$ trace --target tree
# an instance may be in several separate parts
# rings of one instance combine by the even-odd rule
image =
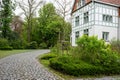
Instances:
[[[64,20],[67,20],[67,16],[70,15],[71,9],[70,4],[71,6],[72,1],[70,0],[54,0],[56,3],[58,7],[57,8],[57,12],[62,16]],[[62,41],[65,41],[66,39],[66,34],[67,34],[66,30],[69,31],[67,30],[71,31],[70,27],[71,29],[71,25],[68,26],[65,21],[62,22],[63,24],[64,29],[63,30]],[[69,33],[68,35],[70,35]],[[68,30],[68,28],[69,28],[69,29]],[[67,40],[68,40],[68,39],[67,38]]]
[[[57,12],[62,16],[65,21],[66,19],[66,18],[69,14],[70,16],[71,8],[70,6],[72,2],[71,0],[54,0],[56,3],[58,7],[57,8]]]
[[[40,3],[42,3],[44,2],[40,0],[39,2],[36,2],[36,0],[27,0],[27,4],[25,1],[24,3],[24,0],[20,1],[22,2],[19,2],[19,5],[20,7],[23,11],[26,18],[27,26],[27,38],[29,43],[31,41],[31,37],[32,25],[33,25],[32,20],[33,17],[37,8],[42,4]]]
[[[23,20],[22,20],[20,16],[14,16],[12,20],[11,26],[12,30],[16,32],[20,35],[21,35],[22,31]]]
[[[2,30],[2,35],[4,38],[8,38],[9,36],[10,31],[11,33],[10,24],[12,19],[12,15],[14,8],[15,5],[13,4],[12,0],[2,0],[1,5],[2,10],[1,11],[1,16]]]
[[[55,8],[52,3],[47,3],[49,4],[44,5],[42,9],[40,9],[39,14],[40,15],[38,19],[39,25],[38,31],[38,35],[42,35],[40,36],[39,37],[41,41],[38,41],[42,43],[46,42],[48,48],[49,47],[54,46],[57,42],[59,38],[59,32],[61,36],[62,32],[62,28],[63,30],[62,25],[62,23],[63,19],[57,14]]]

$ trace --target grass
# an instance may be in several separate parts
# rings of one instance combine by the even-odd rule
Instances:
[[[21,53],[31,51],[29,50],[0,50],[0,59],[5,57],[8,56]]]

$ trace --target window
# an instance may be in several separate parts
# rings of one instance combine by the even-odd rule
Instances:
[[[84,14],[84,23],[88,23],[89,21],[89,13],[87,12],[85,13]]]
[[[75,26],[79,26],[79,16],[78,16],[76,17],[75,18]]]
[[[81,5],[85,5],[85,0],[81,0]]]
[[[81,1],[79,0],[77,4],[77,9],[80,8],[81,4]]]
[[[79,32],[78,30],[75,34],[75,39],[79,38]]]
[[[89,30],[87,29],[84,30],[84,35],[88,35],[87,36],[89,35]]]
[[[113,22],[113,17],[110,15],[103,15],[103,21],[108,22]]]
[[[103,32],[102,35],[102,39],[106,41],[109,41],[108,37],[109,39],[109,32]]]

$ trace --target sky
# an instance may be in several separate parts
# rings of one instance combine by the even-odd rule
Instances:
[[[15,14],[21,16],[22,16],[22,18],[26,17],[22,14],[24,12],[19,8],[17,7],[15,11]],[[54,0],[43,0],[47,2],[47,3],[52,2],[54,4],[55,4]],[[70,0],[72,1],[72,5],[69,6],[72,6],[74,1],[74,0]],[[18,2],[22,0],[17,0]],[[27,0],[23,0],[26,2],[27,2]],[[63,0],[61,0],[61,1],[62,1]],[[57,7],[57,6],[56,5],[56,7]]]

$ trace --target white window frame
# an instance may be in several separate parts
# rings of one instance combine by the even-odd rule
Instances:
[[[79,26],[79,16],[78,16],[76,17],[75,18],[75,26]]]
[[[89,35],[89,29],[85,29],[84,31],[84,35],[90,36]]]
[[[102,39],[107,42],[109,42],[109,32],[102,32]]]
[[[84,13],[84,23],[88,23],[89,21],[89,12],[88,11]]]
[[[79,37],[79,33],[81,32],[77,31],[75,33],[75,39],[78,39]]]
[[[82,6],[85,5],[85,0],[81,0],[81,4]]]
[[[102,16],[104,22],[111,22],[112,24],[113,20],[113,16],[109,15],[103,14],[103,18]]]

